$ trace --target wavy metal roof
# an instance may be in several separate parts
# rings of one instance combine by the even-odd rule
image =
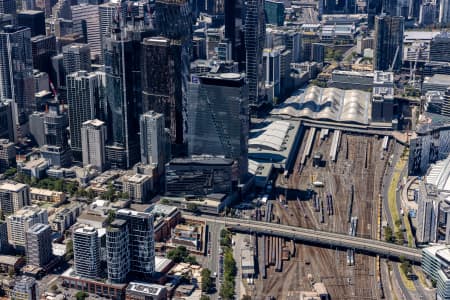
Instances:
[[[252,133],[257,133],[257,137],[249,139],[249,147],[262,147],[271,149],[277,151],[281,151],[283,143],[290,128],[290,123],[285,121],[274,121],[267,126],[263,128],[256,130],[252,131]]]
[[[311,86],[302,94],[291,97],[283,104],[272,110],[271,114],[276,115],[287,115],[292,117],[316,119],[321,120],[329,120],[339,122],[350,122],[364,124],[368,124],[371,106],[370,99],[370,93],[358,90],[343,90],[335,88],[322,88],[315,86]]]

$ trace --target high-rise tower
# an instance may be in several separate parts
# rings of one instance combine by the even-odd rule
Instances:
[[[31,32],[29,28],[21,26],[8,25],[3,27],[0,31],[0,100],[13,100],[15,105],[14,114],[15,123],[21,125],[26,123],[30,114],[34,109],[34,90],[33,67],[31,43]]]
[[[140,59],[141,55],[141,44],[142,38],[152,33],[149,28],[138,23],[133,26],[123,30],[118,28],[113,29],[109,37],[105,38],[104,57],[105,66],[106,86],[105,94],[108,110],[108,140],[107,153],[108,159],[113,167],[129,168],[139,161],[139,138],[137,134],[139,126],[139,115],[144,111],[142,102],[141,73],[142,68]]]
[[[263,0],[249,0],[246,5],[245,26],[245,37],[246,59],[246,73],[248,88],[249,105],[254,106],[258,106],[264,97],[263,91],[264,75],[262,64],[262,60],[265,35],[265,27],[264,4]]]
[[[165,127],[170,129],[172,143],[180,145],[183,141],[183,115],[181,65],[181,47],[169,39],[164,37],[153,37],[144,39],[143,43],[142,58],[142,96],[143,106],[145,111],[152,110],[158,113],[163,113],[165,118]]]
[[[240,178],[243,179],[248,171],[248,145],[249,123],[249,115],[246,86],[243,75],[232,73],[219,74],[200,76],[194,79],[189,85],[189,100],[187,108],[188,124],[188,133],[187,138],[189,155],[199,155],[204,154],[222,156],[235,160],[238,164],[240,172]]]
[[[95,118],[95,108],[99,101],[98,97],[99,95],[98,87],[99,87],[97,74],[93,73],[89,73],[85,71],[78,71],[67,76],[67,97],[69,108],[69,115],[70,135],[71,147],[75,158],[80,161],[82,152],[81,131],[81,127],[84,122]]]
[[[175,108],[177,116],[165,114],[166,122],[170,122],[177,125],[170,127],[172,138],[172,143],[180,145],[184,142],[183,133],[184,129],[183,120],[186,116],[182,113],[187,102],[186,101],[187,85],[189,81],[190,60],[191,58],[190,51],[190,47],[192,36],[192,16],[189,1],[185,0],[157,0],[155,4],[155,26],[158,34],[170,40],[172,53],[174,61],[178,69],[173,73],[167,75],[171,77],[170,81],[181,82],[181,98],[177,95],[175,100],[177,107]],[[147,69],[147,72],[159,72],[158,67],[152,70]],[[163,112],[157,109],[149,108],[159,112]]]
[[[74,261],[74,265],[76,274],[82,277],[93,279],[95,279],[99,276],[100,270],[100,248],[97,229],[87,225],[83,225],[73,230],[73,241]]]
[[[399,70],[402,64],[403,44],[404,18],[397,16],[391,16],[383,14],[375,17],[375,38],[374,57],[373,62],[375,70],[387,71],[391,66],[393,70]]]

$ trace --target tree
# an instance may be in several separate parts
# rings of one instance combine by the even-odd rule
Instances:
[[[251,296],[247,295],[243,295],[242,299],[240,300],[252,300]]]
[[[15,168],[10,168],[8,169],[4,172],[4,176],[7,178],[11,178],[15,176],[17,172],[17,169]]]
[[[211,272],[209,269],[205,268],[203,268],[201,274],[202,281],[201,286],[202,292],[207,293],[209,293],[212,287],[213,283],[211,277]]]
[[[56,292],[58,289],[58,285],[56,284],[54,284],[50,286],[50,290],[53,292]]]
[[[112,183],[113,182],[109,182],[108,184],[107,191],[102,194],[102,198],[103,198],[110,201],[114,201],[116,198],[116,191]]]
[[[187,247],[182,246],[178,246],[178,247],[169,251],[168,250],[167,257],[168,258],[172,260],[176,263],[184,262],[189,255],[189,253],[186,248]]]
[[[234,282],[226,280],[225,280],[222,285],[219,294],[224,300],[229,300],[233,299],[234,293]]]
[[[108,212],[108,216],[106,222],[107,224],[111,224],[114,220],[116,215],[114,210],[109,210]]]
[[[403,232],[399,230],[395,232],[395,239],[397,244],[399,245],[403,245],[404,243]]]
[[[387,226],[385,226],[384,229],[384,233],[385,241],[389,242],[393,242],[394,241],[393,234],[391,227]]]
[[[66,244],[66,252],[65,257],[66,261],[68,261],[72,259],[73,257],[73,240],[71,239],[69,239]]]
[[[188,263],[192,265],[198,265],[198,263],[195,257],[191,255],[187,256],[183,261],[183,262]]]
[[[194,203],[188,203],[187,205],[187,209],[190,211],[194,212],[198,212],[199,210],[198,205]]]
[[[76,299],[79,300],[83,300],[87,298],[89,296],[86,292],[82,291],[78,291],[75,295]]]
[[[412,272],[412,268],[411,264],[408,260],[404,259],[406,258],[402,256],[399,258],[401,263],[400,266],[401,271],[406,275],[407,275]]]
[[[11,277],[11,278],[15,275],[15,271],[14,268],[10,268],[8,272],[9,277]]]
[[[202,295],[200,298],[200,300],[210,300],[210,297],[205,295]]]
[[[231,232],[226,229],[222,229],[220,235],[221,238],[220,241],[221,246],[224,246],[231,247]]]

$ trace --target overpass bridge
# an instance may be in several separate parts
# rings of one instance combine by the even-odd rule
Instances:
[[[289,239],[331,247],[349,248],[358,250],[364,252],[375,254],[388,258],[398,258],[403,257],[417,264],[421,264],[422,252],[420,249],[411,248],[381,241],[346,235],[348,234],[335,233],[318,230],[272,223],[268,223],[259,221],[229,218],[220,218],[205,216],[196,216],[197,219],[209,222],[214,222],[223,224],[232,231],[247,233],[256,233],[282,237]]]

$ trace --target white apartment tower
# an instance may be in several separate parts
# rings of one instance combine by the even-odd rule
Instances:
[[[100,248],[97,230],[93,227],[83,224],[75,229],[73,233],[73,240],[74,262],[75,271],[77,275],[83,277],[92,279],[96,279],[98,277],[100,269]]]
[[[46,210],[42,209],[37,206],[27,206],[18,211],[14,214],[7,217],[8,239],[9,243],[17,249],[21,250],[25,250],[26,242],[26,232],[34,225],[39,223],[42,224],[48,224],[48,214]]]
[[[2,212],[6,215],[11,214],[17,211],[23,207],[30,204],[30,193],[28,185],[12,181],[5,181],[0,183],[0,208]]]
[[[166,136],[164,126],[165,122],[163,114],[152,111],[149,111],[141,115],[140,120],[140,127],[141,159],[141,163],[154,165],[159,167],[164,165],[166,161],[165,156],[166,145],[165,136]]]
[[[69,107],[70,144],[75,158],[81,160],[82,145],[81,144],[81,127],[84,122],[95,118],[95,105],[98,101],[99,93],[99,79],[97,74],[93,72],[89,73],[83,70],[71,74],[67,76],[67,99]]]
[[[101,171],[105,169],[106,162],[105,145],[107,130],[105,123],[97,119],[89,120],[84,122],[81,129],[82,150],[82,154],[83,166],[91,165]]]

